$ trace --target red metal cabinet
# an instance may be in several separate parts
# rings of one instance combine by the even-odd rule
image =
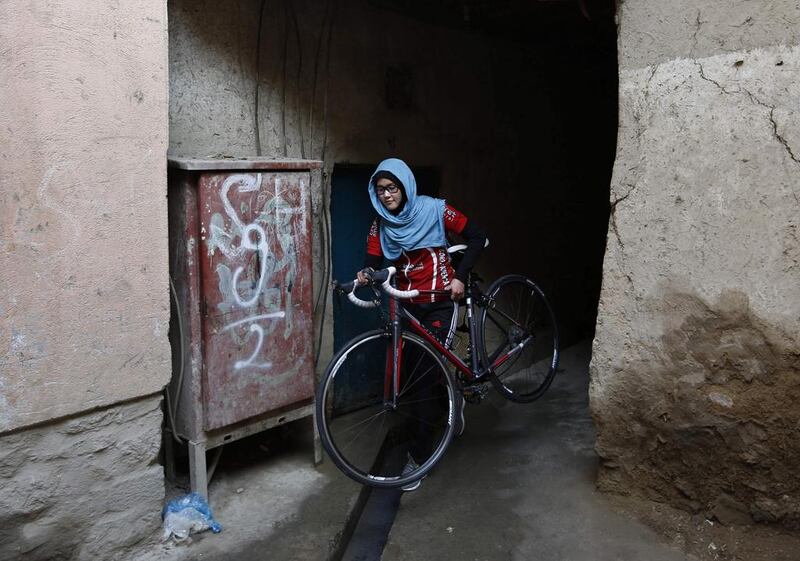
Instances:
[[[170,267],[181,323],[170,332],[173,339],[174,373],[170,389],[176,432],[189,442],[192,489],[206,493],[205,450],[289,420],[312,414],[314,388],[312,283],[311,190],[322,162],[310,161],[251,159],[245,160],[203,160],[172,157],[169,161]]]

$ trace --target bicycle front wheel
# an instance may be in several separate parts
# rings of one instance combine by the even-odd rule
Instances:
[[[336,465],[349,477],[360,483],[376,487],[393,488],[405,485],[424,477],[441,457],[453,436],[454,405],[456,388],[440,357],[428,344],[414,334],[403,333],[400,349],[401,369],[396,398],[393,391],[392,366],[393,351],[391,335],[382,330],[365,333],[349,342],[333,359],[321,380],[316,403],[317,422],[322,444]]]
[[[554,314],[543,292],[532,280],[520,275],[507,275],[496,280],[488,289],[486,302],[480,313],[480,355],[484,365],[490,365],[522,343],[522,349],[497,366],[490,379],[498,391],[509,400],[524,403],[530,402],[542,396],[553,380],[558,365],[559,355],[558,331]]]

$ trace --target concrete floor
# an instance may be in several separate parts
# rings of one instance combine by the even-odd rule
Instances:
[[[514,404],[496,398],[467,409],[467,427],[464,435],[453,443],[443,461],[416,492],[404,495],[382,559],[388,561],[415,559],[448,559],[462,561],[495,561],[502,560],[603,561],[619,560],[676,561],[688,559],[685,555],[660,543],[654,533],[637,522],[612,512],[604,497],[595,490],[594,481],[598,461],[593,449],[595,433],[588,409],[588,381],[589,343],[566,349],[562,356],[559,374],[546,395],[532,404]]]
[[[404,494],[383,555],[384,560],[494,561],[501,560],[604,561],[619,560],[676,561],[688,559],[683,554],[660,543],[654,533],[637,522],[615,513],[593,486],[597,461],[593,450],[594,429],[587,409],[589,343],[569,348],[562,354],[561,371],[546,395],[534,404],[520,405],[506,402],[495,396],[479,405],[467,406],[467,432],[452,444],[443,461],[416,492]],[[218,535],[207,533],[196,536],[190,544],[156,546],[137,559],[276,561],[322,561],[334,558],[346,539],[342,533],[358,502],[360,487],[339,473],[328,460],[315,469],[311,464],[311,441],[297,437],[297,431],[308,432],[311,425],[297,425],[290,445],[256,446],[251,458],[224,457],[210,490],[215,515],[225,529]]]

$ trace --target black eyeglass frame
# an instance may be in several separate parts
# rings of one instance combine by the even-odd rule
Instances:
[[[374,189],[376,194],[380,196],[387,192],[390,194],[395,194],[399,190],[399,186],[393,183],[385,186],[378,186],[376,185]]]

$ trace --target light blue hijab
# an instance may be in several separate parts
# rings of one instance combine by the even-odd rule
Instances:
[[[372,205],[380,217],[380,238],[382,251],[388,260],[396,260],[405,251],[433,247],[443,247],[447,244],[445,235],[444,222],[445,200],[423,196],[418,196],[415,178],[409,166],[400,159],[390,158],[381,162],[370,179],[368,190]],[[375,192],[375,175],[382,171],[387,171],[393,174],[403,185],[405,192],[405,203],[401,212],[395,215],[385,208]]]

